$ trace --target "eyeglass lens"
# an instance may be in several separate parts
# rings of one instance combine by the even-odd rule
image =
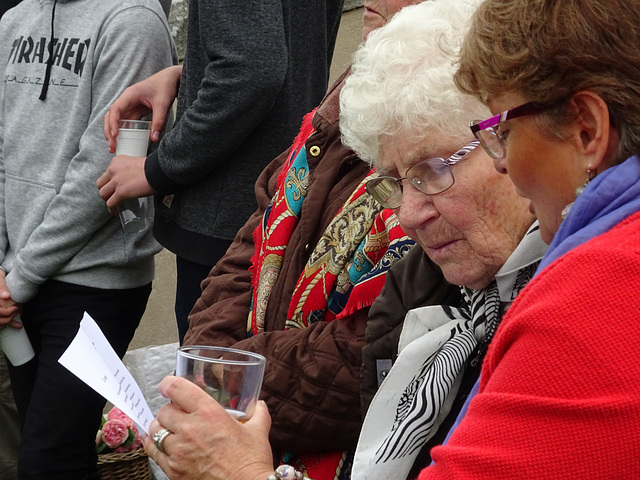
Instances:
[[[481,143],[488,155],[495,159],[503,157],[505,153],[504,141],[496,129],[500,123],[513,119],[529,115],[537,114],[543,111],[558,105],[565,101],[566,96],[555,101],[544,104],[539,104],[535,102],[528,102],[512,109],[484,120],[478,120],[472,121],[470,125],[472,133]]]
[[[413,166],[408,170],[405,178],[417,189],[426,194],[438,194],[450,188],[454,183],[454,178],[449,168],[443,160],[438,158],[423,161]],[[368,181],[366,185],[367,191],[382,205],[386,208],[398,208],[402,200],[402,179],[398,179],[393,177],[383,176]]]
[[[488,155],[495,159],[500,158],[504,155],[505,151],[501,140],[498,134],[493,127],[489,127],[489,128],[475,132],[475,136],[480,142]]]
[[[385,208],[397,208],[400,206],[402,198],[402,188],[399,180],[392,177],[380,177],[368,180],[365,186],[367,191]]]
[[[454,182],[453,176],[445,161],[439,158],[434,158],[419,163],[408,169],[406,176],[413,186],[424,193],[431,194],[437,194],[449,188]]]

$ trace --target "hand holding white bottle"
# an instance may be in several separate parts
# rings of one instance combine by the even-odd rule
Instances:
[[[33,358],[35,354],[26,332],[24,328],[13,328],[8,326],[0,330],[0,347],[12,365],[17,366],[23,365]],[[14,321],[21,321],[20,315],[16,315]]]

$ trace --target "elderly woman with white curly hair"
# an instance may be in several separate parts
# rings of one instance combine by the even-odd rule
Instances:
[[[376,167],[379,176],[367,182],[367,191],[387,208],[393,208],[404,231],[423,249],[400,263],[398,267],[425,255],[440,267],[447,281],[460,286],[466,302],[463,307],[426,306],[409,312],[402,325],[397,357],[368,408],[356,451],[352,474],[353,479],[384,478],[413,478],[430,463],[430,448],[442,443],[477,378],[487,349],[506,309],[533,274],[546,248],[526,201],[518,195],[510,179],[495,170],[492,159],[469,131],[469,118],[488,116],[487,107],[474,97],[459,92],[453,80],[459,48],[467,29],[459,27],[480,2],[473,0],[451,2],[434,0],[406,9],[383,29],[372,33],[364,46],[356,52],[352,72],[341,93],[341,128],[343,142]],[[363,373],[371,369],[378,358],[369,356],[365,348]],[[367,327],[368,341],[379,327],[370,321]],[[391,287],[388,282],[382,295],[383,302]]]
[[[380,175],[367,181],[367,191],[385,207],[394,209],[403,228],[419,245],[418,260],[426,255],[441,268],[447,281],[460,286],[466,301],[461,307],[429,306],[412,311],[406,316],[397,348],[399,354],[369,408],[359,440],[351,475],[353,479],[408,478],[429,462],[429,449],[442,441],[477,378],[486,349],[506,309],[531,276],[546,248],[525,200],[518,196],[510,179],[494,170],[492,161],[469,132],[468,118],[488,116],[488,109],[473,97],[459,93],[453,82],[454,63],[468,23],[480,0],[432,0],[403,9],[384,27],[371,33],[356,55],[351,74],[341,92],[340,123],[345,143],[374,165]],[[219,405],[183,379],[167,378],[159,388],[173,403],[159,412],[158,422],[175,432],[166,453],[160,454],[149,439],[146,443],[147,452],[170,470],[188,471],[187,467],[197,456],[207,455],[210,461],[209,478],[256,480],[288,478],[282,470],[273,474],[267,436],[270,421],[264,405],[259,405],[253,418],[243,425],[229,418]],[[385,286],[384,296],[394,297],[393,286]]]

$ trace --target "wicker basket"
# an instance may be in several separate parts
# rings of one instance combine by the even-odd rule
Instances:
[[[133,451],[124,453],[107,453],[98,455],[98,465],[100,469],[102,480],[150,480],[150,474],[149,462],[147,454],[142,447]]]

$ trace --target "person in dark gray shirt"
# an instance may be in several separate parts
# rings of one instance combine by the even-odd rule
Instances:
[[[122,199],[156,194],[154,234],[157,240],[177,257],[176,315],[181,343],[188,327],[187,316],[201,293],[200,283],[227,249],[238,230],[256,209],[253,187],[258,175],[273,158],[290,146],[304,115],[318,105],[327,89],[331,59],[344,1],[304,2],[276,0],[254,3],[250,11],[245,3],[226,0],[190,0],[186,54],[183,68],[172,68],[132,87],[112,106],[105,121],[105,133],[111,149],[115,151],[118,118],[149,114],[153,105],[152,139],[159,140],[168,108],[178,90],[177,120],[173,128],[164,135],[156,151],[134,162],[116,156],[96,185],[112,212]],[[167,95],[162,108],[148,98]]]

